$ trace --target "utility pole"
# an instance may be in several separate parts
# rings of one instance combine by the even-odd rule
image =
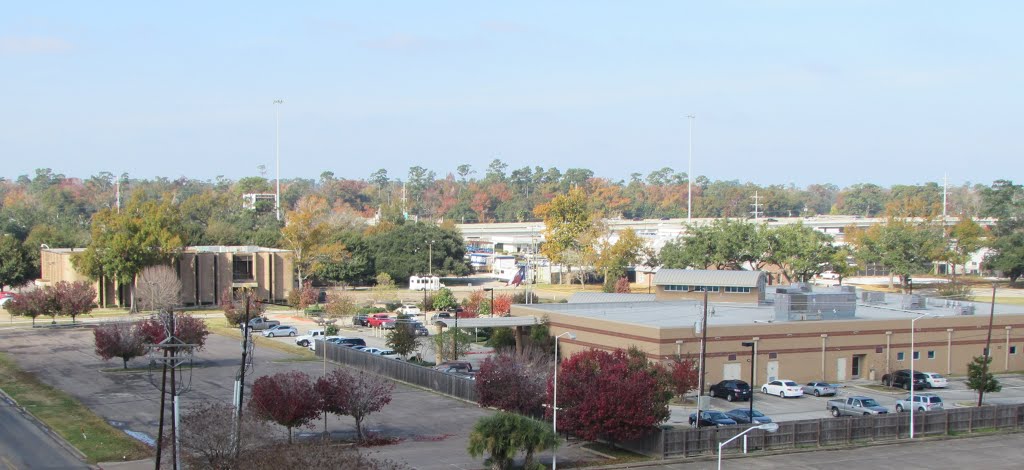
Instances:
[[[993,283],[992,288],[992,297],[990,311],[990,316],[984,354],[984,359],[982,373],[982,379],[983,381],[979,391],[977,406],[981,408],[985,389],[988,384],[987,376],[988,372],[988,365],[991,355],[990,347],[994,316],[994,309],[996,293],[996,283]]]
[[[754,210],[751,212],[755,220],[758,220],[761,214],[760,207],[761,207],[759,195],[757,191],[755,191],[755,195],[751,198],[754,200],[753,206]]]
[[[276,124],[276,128],[275,132],[276,138],[275,148],[276,166],[276,188],[275,203],[276,217],[279,222],[281,220],[280,197],[280,167],[279,146],[280,140],[279,136],[280,110],[280,106],[275,106]],[[281,105],[284,103],[283,99],[274,99],[272,104]]]
[[[235,396],[234,398],[235,410],[233,436],[233,452],[236,459],[239,455],[241,446],[240,439],[241,425],[244,393],[245,373],[249,363],[250,330],[249,325],[252,299],[250,291],[246,288],[243,299],[245,303],[244,318],[241,324],[242,334],[241,349],[242,347],[242,359],[235,385]]]
[[[703,311],[701,333],[700,357],[699,364],[699,385],[697,401],[698,407],[696,424],[700,429],[703,408],[701,401],[704,394],[706,353],[707,337],[708,298],[707,287],[704,288]]]

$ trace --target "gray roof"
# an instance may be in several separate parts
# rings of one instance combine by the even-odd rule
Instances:
[[[635,302],[654,301],[656,298],[655,294],[610,293],[598,292],[578,292],[573,294],[568,298],[568,303],[599,303],[622,302]]]
[[[758,271],[710,270],[662,269],[656,273],[653,281],[654,285],[687,285],[733,287],[757,287],[764,272]]]

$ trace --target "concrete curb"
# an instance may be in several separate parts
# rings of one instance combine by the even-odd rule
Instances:
[[[91,468],[98,469],[99,467],[88,463],[86,455],[68,442],[50,427],[11,397],[2,389],[0,389],[0,398],[15,406],[18,411],[38,427],[56,443],[71,453],[76,457],[82,461],[82,463]]]

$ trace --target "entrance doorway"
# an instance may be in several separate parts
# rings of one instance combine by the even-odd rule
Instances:
[[[779,365],[778,361],[768,361],[766,368],[766,382],[770,382],[776,380],[779,374]],[[752,383],[751,386],[755,386]]]
[[[841,382],[846,380],[847,366],[847,360],[844,356],[837,359],[836,381]]]
[[[735,380],[740,379],[741,371],[741,364],[737,363],[728,363],[724,365],[723,376],[723,380]]]
[[[861,378],[863,365],[866,355],[854,355],[852,358],[852,367],[851,374],[853,379],[857,379]]]

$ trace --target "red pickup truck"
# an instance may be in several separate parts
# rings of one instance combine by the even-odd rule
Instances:
[[[385,313],[378,313],[374,314],[367,318],[367,326],[377,328],[381,327],[384,322],[391,318]]]

